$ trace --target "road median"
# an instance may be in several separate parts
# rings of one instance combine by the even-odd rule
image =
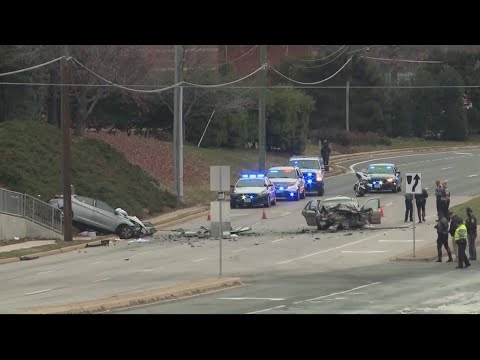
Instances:
[[[244,285],[239,278],[230,277],[221,279],[207,279],[186,283],[164,288],[148,290],[139,292],[116,295],[110,297],[72,304],[57,306],[35,308],[17,312],[17,314],[88,314],[105,312],[135,306],[144,305],[198,295],[208,292],[217,291],[225,289]]]

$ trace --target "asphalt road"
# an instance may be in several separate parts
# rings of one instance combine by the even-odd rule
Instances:
[[[232,209],[232,227],[252,226],[252,233],[239,237],[237,241],[223,241],[223,262],[224,276],[238,276],[252,285],[231,291],[254,291],[250,297],[258,297],[255,286],[281,290],[277,295],[266,294],[267,298],[275,297],[289,299],[302,293],[296,286],[313,287],[314,279],[325,277],[333,279],[339,274],[344,274],[345,279],[358,277],[363,269],[372,268],[371,273],[393,271],[392,276],[407,276],[401,267],[419,267],[419,263],[400,264],[389,262],[389,258],[412,249],[412,229],[372,230],[331,233],[317,232],[315,227],[307,227],[300,210],[308,203],[309,196],[306,200],[283,202],[267,210],[267,220],[261,219],[263,209]],[[158,232],[149,244],[130,244],[123,242],[115,246],[90,249],[42,258],[32,261],[0,265],[0,312],[7,313],[39,306],[58,305],[110,296],[133,291],[157,288],[194,280],[218,276],[219,260],[218,240],[173,241],[163,238],[164,232]],[[428,222],[417,226],[417,247],[435,242],[433,187],[436,178],[448,180],[452,196],[452,206],[476,194],[480,184],[480,150],[469,150],[399,156],[388,160],[397,163],[403,173],[421,171],[425,187],[430,187],[431,198],[427,203]],[[381,226],[403,226],[404,199],[403,192],[398,194],[386,193],[368,197],[380,197],[386,211]],[[326,196],[353,195],[354,173],[326,179]],[[152,306],[137,311],[170,311],[163,306],[184,306],[173,311],[184,313],[199,310],[191,302],[199,299]],[[350,283],[332,280],[332,292],[347,290],[371,282],[380,281],[373,278]],[[256,303],[245,308],[244,302],[232,300],[230,306],[239,306],[224,311],[256,311],[266,304]],[[185,222],[180,227],[196,231],[201,225],[209,225],[205,218]],[[424,264],[418,272],[427,271],[435,264]],[[329,292],[319,281],[320,296]],[[306,313],[322,311],[315,308],[305,308]],[[355,165],[358,169],[377,159],[373,159],[364,164]],[[292,309],[286,306],[277,310]],[[306,298],[311,294],[316,295],[308,290]],[[378,161],[387,161],[379,156]],[[468,271],[476,270],[474,265]],[[378,285],[372,285],[370,291]]]

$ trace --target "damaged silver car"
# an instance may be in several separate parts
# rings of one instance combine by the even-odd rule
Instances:
[[[318,231],[328,229],[332,231],[339,229],[349,229],[362,228],[369,224],[381,224],[381,207],[379,198],[372,198],[367,200],[361,207],[356,199],[342,196],[338,196],[321,200],[311,200],[301,212],[309,226],[317,226]]]
[[[82,226],[108,232],[115,233],[122,239],[128,239],[136,236],[153,234],[156,230],[154,227],[144,223],[135,216],[129,216],[126,211],[120,208],[115,209],[108,204],[100,200],[78,195],[72,195],[72,218],[73,222]],[[53,206],[63,210],[63,196],[59,195],[48,202]]]

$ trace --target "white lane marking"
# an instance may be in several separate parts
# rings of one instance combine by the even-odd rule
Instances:
[[[399,158],[415,156],[420,156],[431,155],[427,151],[426,153],[420,154],[411,154],[396,156],[380,158],[366,160],[353,164],[349,166],[351,173],[355,173],[354,167],[361,164],[366,163],[372,163],[376,162],[380,160],[392,159]],[[442,154],[451,153],[451,151],[447,151],[445,152],[438,152],[430,153],[433,154]],[[440,159],[430,160],[433,161],[438,161],[445,160],[445,157],[444,159]]]
[[[112,279],[109,277],[107,278],[100,279],[93,281],[91,282],[94,283],[110,280],[108,279]]]
[[[203,261],[209,259],[207,258],[200,258],[202,259],[198,259],[191,261],[194,262],[198,262]]]
[[[153,252],[151,251],[146,251],[144,252],[143,252],[135,254],[136,256],[145,254]]]
[[[258,222],[254,224],[251,226],[259,225],[262,223],[260,222]]]
[[[465,153],[457,152],[454,154],[461,155],[468,155],[472,156],[472,154],[470,153]]]
[[[413,240],[377,240],[380,242],[413,242]],[[423,242],[424,240],[417,239],[414,241],[419,242]]]
[[[232,213],[231,216],[245,216],[249,215],[249,213]]]
[[[309,301],[313,301],[329,297],[333,296],[347,293],[353,291],[370,286],[376,285],[382,283],[380,282],[374,282],[376,283],[372,283],[364,285],[347,290],[330,294],[314,298],[295,302],[292,304],[296,304]]]
[[[452,169],[452,167],[445,167],[440,170],[445,170]]]
[[[265,298],[247,297],[226,297],[224,298],[220,298],[218,299],[225,300],[263,300],[278,301],[282,301],[286,299],[282,298]]]
[[[391,205],[395,203],[392,202],[390,203],[389,203],[385,205],[386,207]]]
[[[382,235],[384,234],[379,234],[349,243],[336,247],[320,251],[315,253],[309,254],[296,258],[276,263],[278,265],[287,263],[306,258],[320,254],[325,253],[339,249],[348,246],[363,242],[369,239],[371,239]]]
[[[253,314],[265,312],[276,309],[285,307],[285,305],[279,305],[281,306],[271,307],[273,308],[264,309],[260,310],[247,313],[245,314]]]
[[[473,178],[471,177],[476,177],[479,175],[477,174],[471,174],[473,175],[469,175],[466,177]]]
[[[242,248],[240,249],[234,250],[231,252],[237,252],[249,250],[246,248]]]
[[[280,215],[280,217],[283,217],[288,215],[292,213],[288,212],[285,212],[284,214]]]
[[[37,275],[50,273],[56,271],[54,270],[50,270],[46,271],[42,271],[35,274]]]
[[[97,264],[104,262],[105,261],[98,261],[91,263],[92,265]]]
[[[148,272],[161,269],[161,267],[156,267],[158,268],[153,268],[141,270],[138,270],[138,272]]]
[[[38,294],[50,291],[53,289],[43,289],[45,290],[34,291],[36,292],[25,293],[24,296],[26,296]]]
[[[273,240],[272,243],[274,243],[284,240],[283,238],[279,238],[281,239]]]
[[[384,253],[389,251],[371,250],[373,251],[342,251],[342,253],[367,253],[365,254],[372,253]]]

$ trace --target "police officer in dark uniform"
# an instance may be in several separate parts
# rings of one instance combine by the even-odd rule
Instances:
[[[469,206],[466,210],[467,216],[465,223],[467,230],[468,241],[469,255],[469,260],[476,260],[476,247],[475,242],[477,235],[477,220],[475,216],[473,215],[473,211]]]
[[[438,213],[438,218],[439,220],[435,227],[437,230],[437,242],[438,260],[435,262],[442,262],[442,245],[447,252],[449,258],[446,262],[452,262],[453,260],[452,256],[451,251],[448,244],[448,236],[449,224],[447,219],[444,215],[440,210]]]
[[[410,221],[413,221],[413,198],[414,198],[413,194],[409,193],[406,193],[405,196],[405,208],[406,206],[405,215],[405,220],[403,221],[407,222],[407,220],[409,217]]]
[[[415,198],[417,210],[419,221],[419,223],[422,223],[422,219],[425,223],[425,212],[426,200],[428,197],[428,193],[426,189],[422,189],[422,193],[420,194],[415,194]]]
[[[440,203],[441,197],[441,192],[442,188],[441,186],[441,182],[440,180],[436,180],[436,186],[435,190],[436,204],[437,214],[440,210],[441,212],[441,207]]]
[[[327,140],[324,140],[321,149],[321,155],[323,160],[324,168],[325,166],[325,171],[329,171],[329,157],[332,151],[330,145]]]

